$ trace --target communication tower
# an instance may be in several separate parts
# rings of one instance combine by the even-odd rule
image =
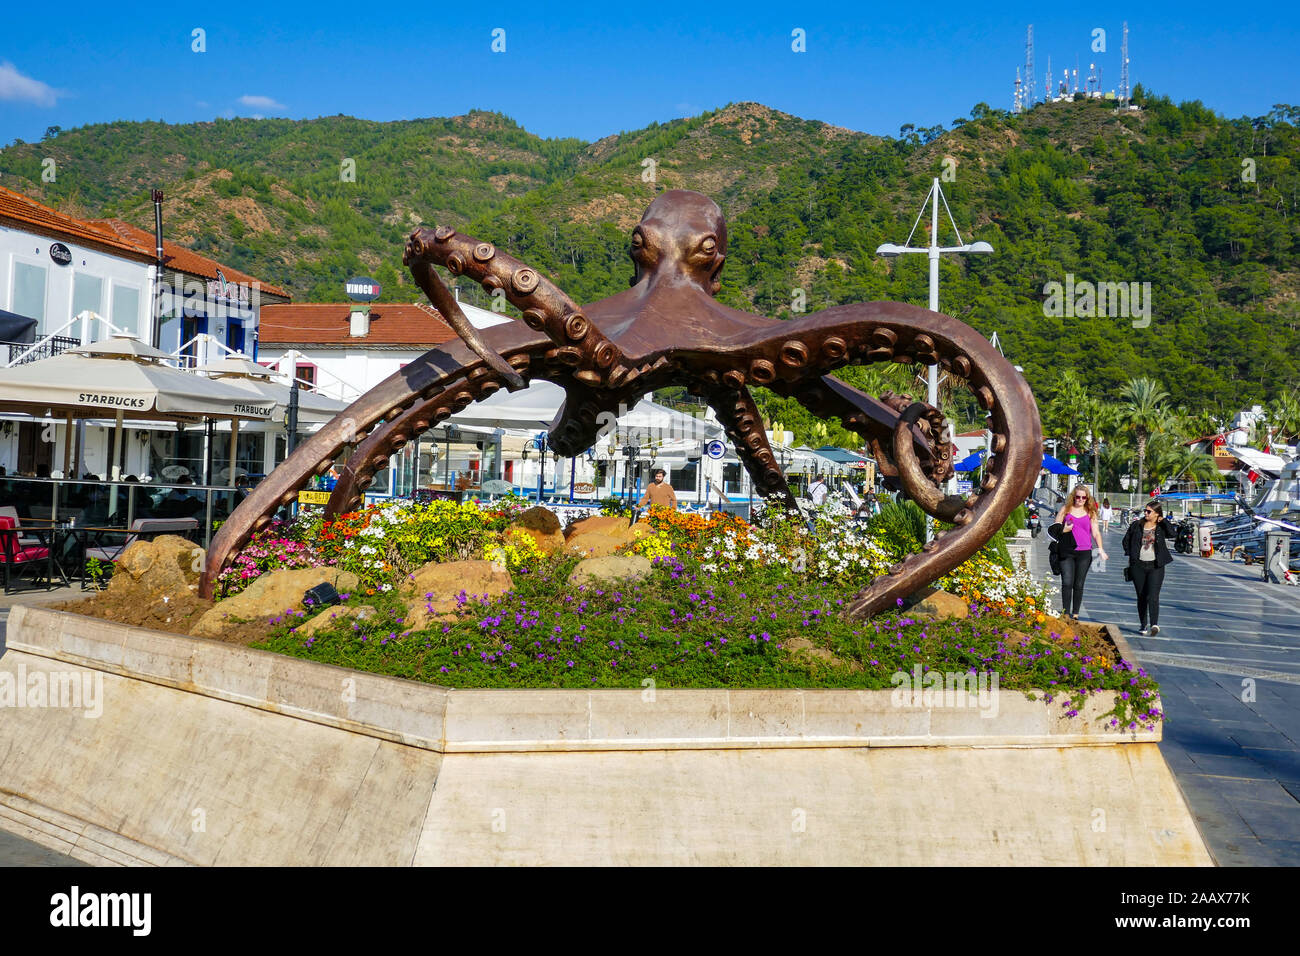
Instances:
[[[1036,97],[1033,41],[1033,25],[1029,24],[1027,30],[1025,76],[1027,86],[1026,90],[1025,109],[1032,108]]]
[[[1124,20],[1122,35],[1121,62],[1121,73],[1119,93],[1120,100],[1123,106],[1127,108],[1130,98],[1130,87],[1128,41],[1128,31],[1127,22]]]

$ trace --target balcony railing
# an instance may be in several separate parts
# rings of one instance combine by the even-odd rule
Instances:
[[[7,366],[35,361],[55,356],[73,348],[80,347],[81,343],[78,338],[65,336],[49,336],[36,343],[22,343],[0,342],[0,347],[4,348],[4,364]]]

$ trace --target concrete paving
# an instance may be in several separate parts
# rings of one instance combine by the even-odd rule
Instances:
[[[1104,570],[1095,558],[1085,586],[1080,619],[1117,624],[1133,648],[1141,665],[1160,682],[1167,717],[1161,749],[1187,799],[1216,863],[1226,866],[1300,866],[1300,588],[1260,581],[1259,569],[1222,559],[1175,554],[1162,586],[1159,635],[1140,637],[1134,587],[1121,576],[1127,561],[1119,548],[1124,529],[1113,529],[1103,539],[1110,557]],[[1047,537],[1043,534],[1031,549],[1031,569],[1038,576],[1047,571]],[[1059,578],[1054,603],[1060,607]]]

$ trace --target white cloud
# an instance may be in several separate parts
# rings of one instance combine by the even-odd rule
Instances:
[[[286,109],[285,105],[276,101],[270,97],[258,95],[244,95],[239,98],[239,103],[243,106],[265,110],[273,110],[277,111]]]
[[[0,62],[0,100],[27,102],[40,106],[50,107],[55,106],[58,96],[63,95],[45,83],[23,75],[11,62]]]

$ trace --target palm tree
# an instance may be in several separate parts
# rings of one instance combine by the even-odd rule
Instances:
[[[1066,369],[1059,378],[1049,399],[1044,403],[1042,411],[1043,432],[1045,436],[1059,438],[1065,445],[1075,445],[1086,431],[1085,408],[1089,400],[1085,387],[1072,369]]]
[[[1170,416],[1166,403],[1170,397],[1160,384],[1143,377],[1131,379],[1121,391],[1119,411],[1126,428],[1134,434],[1137,453],[1137,487],[1140,495],[1145,493],[1144,475],[1148,439],[1154,434],[1165,430],[1169,427]]]
[[[1114,404],[1088,395],[1081,406],[1081,422],[1088,436],[1094,471],[1093,493],[1100,493],[1100,451],[1102,443],[1110,437],[1119,424],[1120,418],[1118,410]]]
[[[1269,406],[1266,417],[1274,439],[1286,441],[1289,445],[1290,441],[1300,435],[1300,386],[1288,392],[1284,392]]]

